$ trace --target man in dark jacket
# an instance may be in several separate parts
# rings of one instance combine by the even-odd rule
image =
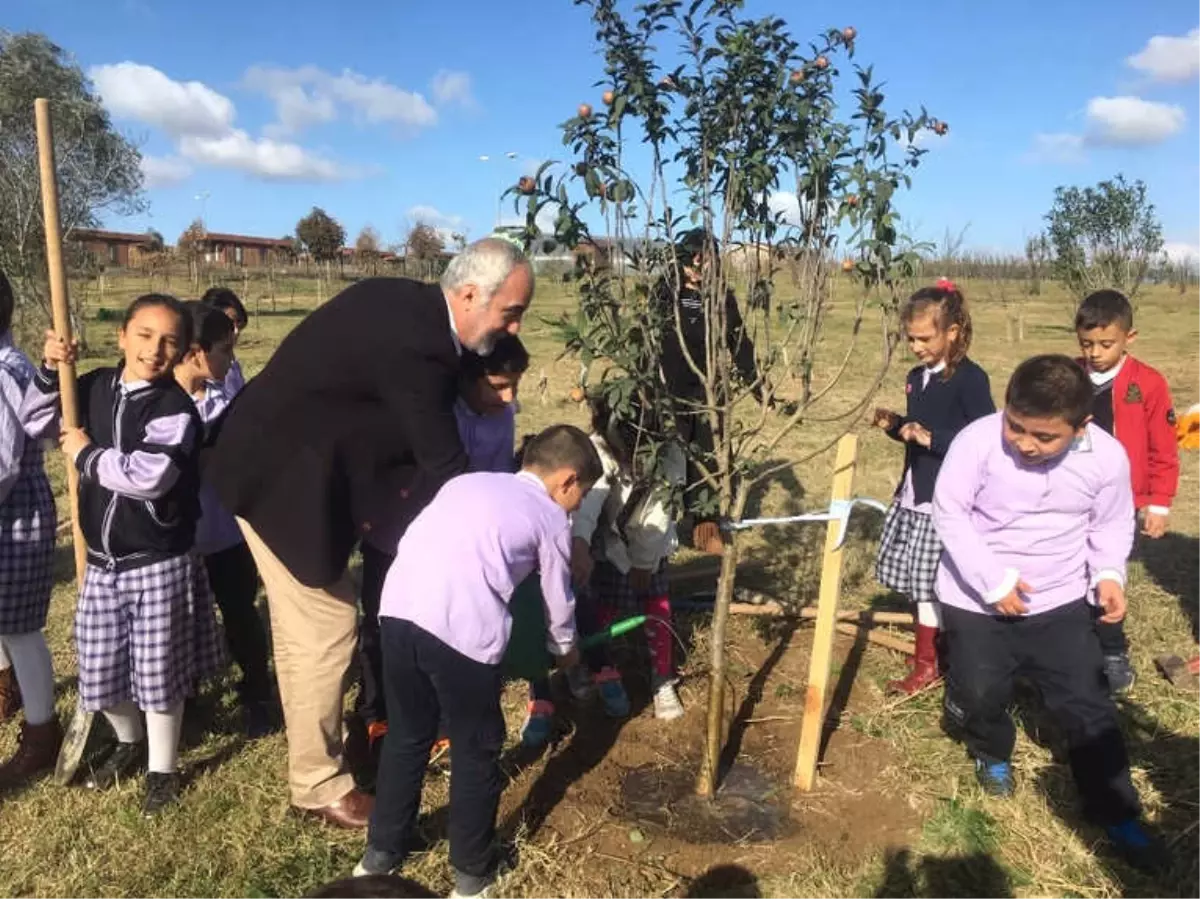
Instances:
[[[519,250],[503,240],[486,239],[469,246],[450,263],[440,285],[380,277],[358,282],[313,312],[284,339],[263,371],[244,388],[229,409],[207,466],[207,476],[245,533],[266,589],[271,614],[275,662],[289,744],[289,781],[292,805],[342,827],[366,827],[371,798],[355,789],[345,764],[342,735],[343,682],[356,644],[357,605],[346,566],[360,536],[378,525],[399,534],[447,480],[467,469],[453,411],[461,348],[486,354],[499,335],[517,333],[533,292],[533,271]]]
[[[705,387],[707,363],[707,324],[702,289],[705,265],[719,265],[719,246],[702,228],[685,233],[675,246],[675,277],[661,279],[654,292],[663,326],[661,366],[665,384],[675,401],[675,411],[680,437],[691,446],[687,473],[688,511],[694,512],[705,485],[695,456],[711,468],[715,446],[709,413],[702,408],[708,404]],[[724,301],[725,332],[724,339],[734,365],[736,377],[752,387],[753,396],[761,402],[763,391],[755,361],[755,349],[732,290],[727,290]],[[699,549],[712,549],[717,539],[714,522],[706,520],[712,516],[701,516],[692,540]]]

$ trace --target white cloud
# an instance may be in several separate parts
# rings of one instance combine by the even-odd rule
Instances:
[[[1089,100],[1086,111],[1087,125],[1086,141],[1091,144],[1136,146],[1160,143],[1180,131],[1187,119],[1182,107],[1127,96],[1115,97],[1096,97]]]
[[[1131,67],[1146,74],[1156,81],[1169,83],[1186,81],[1196,78],[1200,71],[1200,29],[1194,29],[1183,36],[1167,36],[1157,35],[1151,38],[1143,49],[1126,59],[1126,63]]]
[[[435,102],[441,105],[450,105],[456,103],[468,108],[473,107],[475,103],[471,88],[471,79],[469,74],[461,71],[441,70],[435,74],[431,84],[431,92]]]
[[[178,156],[143,158],[142,169],[147,186],[156,187],[177,183],[191,174],[193,164],[231,169],[269,180],[329,181],[352,176],[353,172],[294,143],[276,139],[276,133],[257,139],[244,130],[234,127],[235,105],[227,98],[200,82],[177,82],[153,67],[129,62],[94,67],[90,73],[105,106],[116,117],[133,119],[160,129],[175,141]],[[280,105],[290,128],[304,126],[331,114],[318,103],[311,103],[293,93],[286,95]]]
[[[186,134],[194,135],[217,136],[226,132],[232,127],[235,112],[233,102],[198,81],[176,82],[153,67],[126,61],[121,63],[92,67],[89,74],[104,105],[115,117],[133,119],[158,127],[174,136]]]
[[[1167,241],[1163,247],[1163,252],[1171,262],[1186,263],[1194,265],[1200,260],[1200,245],[1181,241]]]
[[[152,188],[172,186],[180,183],[188,178],[192,173],[193,169],[186,161],[174,156],[159,157],[143,154],[140,165],[146,188]]]
[[[1068,133],[1040,133],[1034,135],[1032,148],[1024,155],[1024,161],[1039,163],[1072,164],[1082,162],[1084,158],[1084,141],[1081,135]]]
[[[267,138],[255,139],[239,128],[219,137],[184,136],[179,143],[180,153],[190,161],[215,167],[237,170],[269,180],[329,181],[342,179],[353,174],[336,163],[312,154],[295,144]]]
[[[780,191],[773,191],[768,199],[768,206],[771,212],[785,224],[798,227],[801,223],[799,199],[795,193]]]
[[[277,121],[265,130],[269,135],[278,137],[295,134],[308,127],[334,121],[342,110],[347,111],[355,122],[368,125],[388,124],[411,130],[433,126],[437,121],[437,112],[420,93],[404,90],[382,79],[373,79],[347,69],[336,75],[314,66],[306,66],[294,69],[255,66],[247,70],[242,83],[249,89],[265,95],[275,104]]]
[[[417,205],[408,209],[406,214],[408,219],[415,223],[422,223],[437,227],[452,228],[462,223],[462,217],[457,215],[444,213],[431,205]]]

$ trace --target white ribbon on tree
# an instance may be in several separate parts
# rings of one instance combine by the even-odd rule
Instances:
[[[790,524],[808,522],[823,522],[838,521],[840,525],[836,547],[840,549],[846,537],[848,521],[852,510],[855,506],[867,506],[886,514],[888,506],[876,500],[868,498],[858,497],[847,500],[832,500],[827,511],[806,513],[792,516],[746,519],[735,522],[722,522],[721,529],[729,533],[761,526]]]

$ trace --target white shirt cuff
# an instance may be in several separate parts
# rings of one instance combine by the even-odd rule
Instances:
[[[1165,506],[1149,505],[1144,508],[1146,512],[1162,516],[1168,516],[1170,513],[1170,508]]]
[[[984,594],[983,599],[989,605],[997,603],[1002,600],[1010,593],[1014,590],[1020,578],[1019,570],[1012,568],[1006,568],[1004,577],[1000,584],[994,589]]]
[[[1116,569],[1100,569],[1092,578],[1091,586],[1093,589],[1102,581],[1108,580],[1114,581],[1124,588],[1125,582],[1124,574]]]

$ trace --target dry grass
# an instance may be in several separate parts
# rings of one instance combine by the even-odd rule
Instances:
[[[1172,842],[1176,869],[1146,880],[1096,851],[1100,835],[1077,820],[1068,770],[1051,753],[1053,731],[1024,706],[1017,753],[1018,793],[1010,802],[986,798],[976,789],[962,750],[938,730],[939,690],[902,703],[884,698],[883,684],[901,670],[898,657],[872,647],[861,659],[842,731],[886,751],[887,763],[860,782],[833,767],[823,790],[905,797],[915,835],[901,844],[860,853],[802,839],[787,843],[785,861],[744,845],[704,847],[706,864],[737,863],[757,877],[761,895],[1197,895],[1197,711],[1196,695],[1176,692],[1156,675],[1151,658],[1165,652],[1193,655],[1197,612],[1197,459],[1193,453],[1183,459],[1183,479],[1169,537],[1144,549],[1131,574],[1129,631],[1139,683],[1122,705],[1135,773],[1149,816]],[[137,815],[140,782],[102,796],[40,782],[0,801],[0,895],[298,895],[348,872],[362,848],[362,836],[334,832],[289,814],[284,784],[285,746],[281,735],[250,746],[238,741],[232,694],[217,690],[215,732],[189,748],[184,759],[195,777],[183,803],[154,822]],[[683,848],[615,852],[625,828],[609,804],[576,807],[573,793],[554,821],[528,840],[518,831],[523,862],[503,885],[509,895],[688,895],[694,871]],[[1034,352],[1073,350],[1065,297],[1052,292],[1026,308],[1026,340],[1009,344],[997,284],[965,284],[974,305],[977,338],[971,355],[989,371],[997,398],[1013,365]],[[1197,401],[1198,298],[1152,289],[1140,305],[1138,353],[1168,376],[1179,409]],[[821,529],[803,526],[758,532],[747,540],[748,579],[778,596],[804,603],[816,595]],[[576,370],[535,317],[524,332],[534,359],[519,421],[522,432],[582,416],[566,398]],[[59,677],[59,711],[65,717],[74,704],[74,653],[69,634],[74,602],[69,548],[64,545],[48,633]],[[826,503],[831,455],[770,483],[756,505],[771,513],[821,508]],[[863,515],[848,543],[844,603],[848,608],[886,601],[869,577],[878,523]],[[899,472],[900,454],[885,437],[863,427],[855,493],[886,499]],[[303,311],[253,303],[258,309],[238,351],[248,374],[256,372]],[[732,681],[743,685],[773,638],[740,621],[735,628]],[[437,889],[449,889],[444,831],[434,825],[432,849],[411,859],[404,873]],[[797,666],[782,666],[767,680],[766,693],[799,716],[804,685]],[[705,632],[697,623],[683,699],[695,709],[704,702]],[[868,344],[858,364],[828,397],[831,410],[863,390],[877,350]],[[114,357],[113,320],[93,309],[89,335],[95,364]],[[831,431],[813,426],[790,436],[779,456],[795,458],[827,442]],[[550,315],[571,302],[561,289],[543,285],[536,302],[536,315]],[[893,365],[879,400],[900,406],[905,363]],[[144,285],[110,281],[104,306],[115,310]],[[543,769],[537,765],[517,775],[505,800],[513,805]],[[684,761],[698,749],[699,731],[669,744],[669,758]],[[446,804],[446,778],[431,777],[425,802],[432,813]],[[835,310],[822,351],[831,361],[844,346]],[[515,686],[506,697],[512,735],[520,724],[521,694]],[[814,827],[809,798],[796,803],[798,819]],[[12,749],[16,727],[0,728],[0,751]],[[803,653],[809,636],[801,629],[787,653]],[[535,389],[542,369],[550,387],[544,399]],[[61,465],[54,458],[51,469],[61,485]]]

